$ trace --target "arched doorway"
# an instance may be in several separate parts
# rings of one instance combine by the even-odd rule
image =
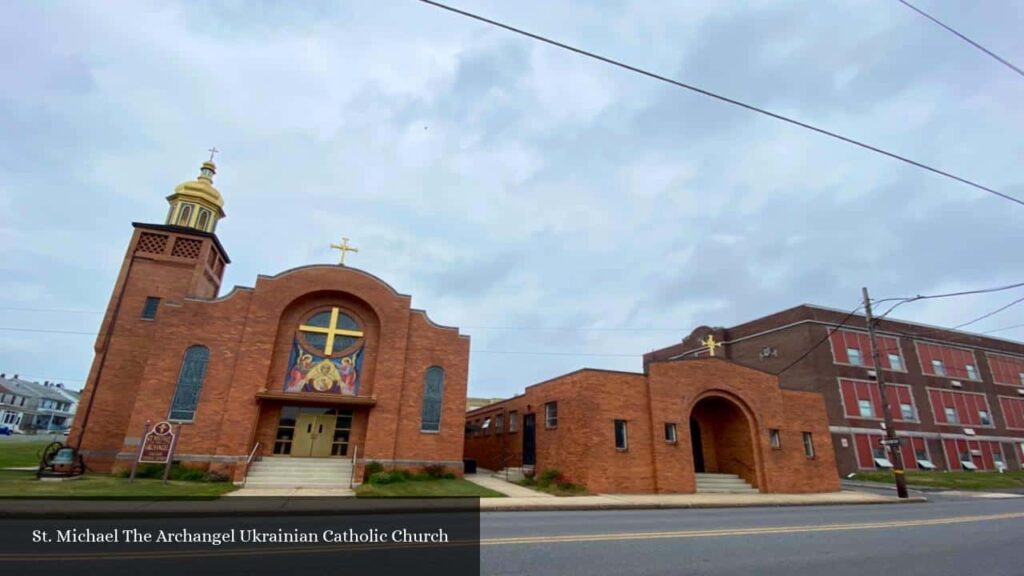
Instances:
[[[695,473],[721,473],[736,474],[756,488],[759,487],[755,449],[751,422],[742,408],[730,399],[720,396],[708,396],[695,403],[690,415],[691,443]]]

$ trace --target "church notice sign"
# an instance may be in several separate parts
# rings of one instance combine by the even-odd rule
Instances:
[[[161,421],[151,427],[150,422],[147,421],[142,439],[136,457],[133,462],[130,476],[130,480],[134,480],[138,463],[152,463],[165,465],[163,479],[166,484],[181,425],[176,428],[166,421]]]

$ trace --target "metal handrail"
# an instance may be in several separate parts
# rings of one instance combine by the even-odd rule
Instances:
[[[246,483],[249,469],[255,457],[260,445],[260,442],[256,442],[247,459],[245,465],[242,482],[243,487]]]
[[[350,489],[355,487],[354,481],[357,465],[358,446],[353,446],[353,451],[352,464],[350,474]]]

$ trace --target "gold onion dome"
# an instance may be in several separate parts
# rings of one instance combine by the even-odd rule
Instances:
[[[213,185],[213,177],[216,172],[216,166],[212,160],[204,161],[198,177],[194,180],[183,182],[176,187],[173,194],[167,197],[170,207],[166,224],[190,227],[213,233],[217,221],[225,216],[223,198],[219,192]]]

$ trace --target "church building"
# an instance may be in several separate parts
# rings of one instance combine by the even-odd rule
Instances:
[[[460,475],[470,341],[455,328],[434,324],[424,311],[411,308],[411,299],[372,274],[343,265],[345,254],[356,250],[346,242],[332,247],[342,250],[341,265],[308,265],[257,278],[255,287],[236,287],[221,297],[221,283],[229,258],[215,231],[225,214],[223,198],[213,184],[216,167],[211,159],[203,164],[198,179],[180,184],[168,198],[169,210],[163,224],[136,223],[95,344],[95,355],[69,442],[80,449],[88,469],[103,472],[131,466],[147,424],[165,421],[181,425],[174,460],[242,480],[252,459],[288,459],[339,463],[344,474],[358,479],[366,462],[412,468],[439,464]]]

